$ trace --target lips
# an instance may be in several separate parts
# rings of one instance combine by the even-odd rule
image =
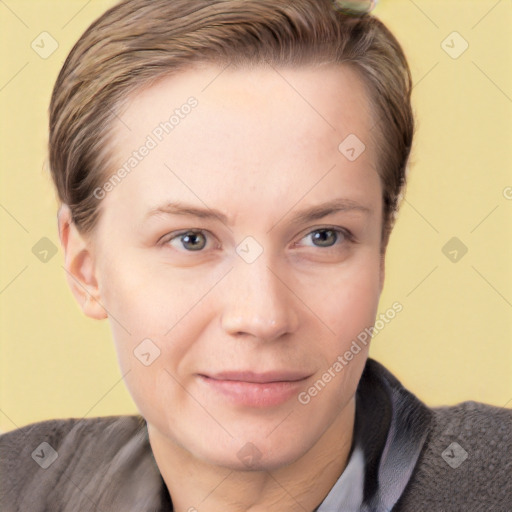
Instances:
[[[228,371],[212,374],[204,375],[205,377],[221,381],[235,381],[253,383],[291,382],[301,381],[307,378],[312,374],[307,374],[303,372],[275,371],[261,373],[257,373],[250,371]]]
[[[229,371],[206,375],[198,375],[200,382],[212,393],[217,397],[234,405],[255,408],[267,408],[281,405],[298,394],[306,381],[311,375],[303,372],[277,371],[258,373],[250,371]]]

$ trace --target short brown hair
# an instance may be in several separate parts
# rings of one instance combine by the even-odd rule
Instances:
[[[379,151],[378,168],[383,190],[383,216],[382,251],[386,247],[399,205],[399,198],[406,181],[406,169],[413,139],[414,123],[410,99],[412,87],[410,71],[403,51],[397,40],[377,17],[369,14],[354,16],[339,8],[339,2],[327,0],[124,0],[107,11],[88,28],[70,52],[57,79],[51,100],[49,152],[51,173],[61,201],[70,207],[74,224],[84,233],[90,232],[97,222],[100,204],[92,192],[106,180],[108,172],[109,127],[123,102],[135,91],[150,85],[163,76],[183,70],[197,61],[236,66],[266,64],[277,66],[297,66],[315,63],[345,63],[358,71],[366,86],[373,109]]]

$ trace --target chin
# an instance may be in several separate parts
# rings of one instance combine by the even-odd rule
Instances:
[[[307,452],[305,440],[295,441],[293,445],[288,445],[281,439],[270,440],[264,436],[260,438],[252,436],[253,441],[242,442],[243,436],[237,436],[231,440],[227,446],[218,445],[214,453],[212,447],[214,443],[202,446],[201,453],[194,454],[199,458],[212,465],[224,467],[236,471],[273,471],[293,463]],[[288,435],[286,441],[291,442],[294,438]]]

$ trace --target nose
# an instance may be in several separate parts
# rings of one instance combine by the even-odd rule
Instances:
[[[298,326],[297,306],[294,294],[286,285],[282,276],[275,270],[270,268],[267,260],[262,255],[257,261],[249,264],[241,260],[237,262],[229,277],[229,287],[224,296],[224,305],[221,319],[222,327],[228,334],[236,336],[244,335],[263,341],[271,341],[279,338],[286,334],[295,332]]]

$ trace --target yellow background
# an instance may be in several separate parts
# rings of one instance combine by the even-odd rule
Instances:
[[[505,0],[381,0],[375,12],[399,38],[409,58],[415,84],[414,103],[418,125],[407,194],[388,250],[386,284],[380,307],[382,313],[395,301],[402,302],[404,310],[374,338],[370,355],[385,364],[408,388],[429,405],[451,404],[470,399],[508,407],[512,405],[512,200],[504,197],[512,184],[512,2]],[[88,25],[114,2],[102,0],[43,1],[7,0],[0,3],[2,64],[0,68],[1,156],[0,225],[2,236],[0,280],[1,336],[1,377],[0,430],[5,431],[42,419],[136,413],[135,407],[122,382],[107,321],[99,322],[83,317],[66,284],[61,251],[44,264],[35,257],[31,248],[44,236],[58,245],[55,197],[46,167],[47,115],[50,94],[58,72],[70,48]],[[31,43],[46,30],[60,45],[51,56],[44,60],[31,47]],[[441,43],[456,30],[470,46],[455,60],[444,51]],[[468,253],[455,264],[444,255],[441,248],[454,236],[467,245]],[[460,45],[452,36],[445,44]]]

